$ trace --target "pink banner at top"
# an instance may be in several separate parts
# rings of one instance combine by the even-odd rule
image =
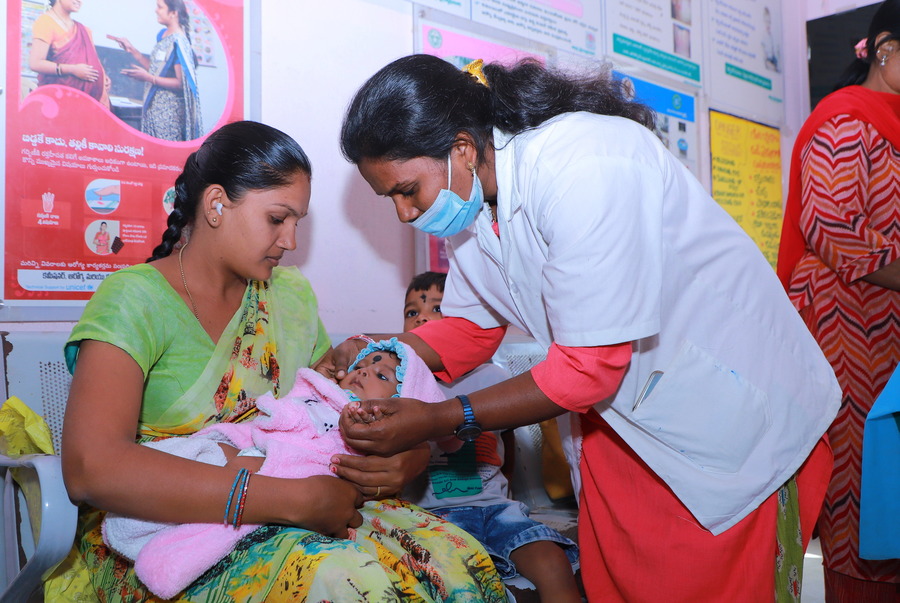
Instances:
[[[482,59],[485,63],[494,62],[509,64],[525,57],[533,57],[544,63],[547,58],[541,55],[521,50],[508,46],[477,38],[445,28],[428,25],[421,28],[421,47],[423,53],[439,57],[461,67],[476,59]]]
[[[188,154],[197,149],[205,136],[217,126],[244,117],[244,9],[242,0],[187,0],[182,38],[164,33],[167,26],[157,17],[153,0],[123,4],[120,0],[87,0],[77,3],[58,3],[49,10],[43,2],[28,0],[8,1],[7,86],[4,300],[49,303],[58,300],[85,300],[111,271],[145,260],[159,241],[174,199],[173,186]],[[123,39],[143,58],[137,59],[119,39]],[[71,14],[57,11],[75,6]]]

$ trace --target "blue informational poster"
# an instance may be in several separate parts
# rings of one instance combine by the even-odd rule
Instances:
[[[614,76],[623,80],[632,93],[635,99],[651,107],[657,115],[655,132],[663,144],[700,180],[698,158],[698,136],[695,112],[696,100],[694,95],[619,72],[614,72]]]

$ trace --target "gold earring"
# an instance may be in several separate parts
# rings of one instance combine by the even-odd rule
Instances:
[[[214,216],[211,218],[211,222],[215,224],[218,221],[216,216]]]
[[[475,164],[471,163],[472,162],[467,162],[467,170],[469,170],[474,176],[476,169],[476,168]]]

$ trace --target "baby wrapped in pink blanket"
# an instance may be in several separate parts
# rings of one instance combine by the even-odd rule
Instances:
[[[203,429],[188,437],[172,438],[144,445],[186,458],[224,467],[227,459],[219,443],[230,445],[246,453],[266,457],[258,474],[286,478],[301,478],[318,475],[332,475],[328,467],[333,454],[358,454],[344,443],[337,425],[341,410],[352,399],[399,396],[434,402],[444,399],[429,369],[410,347],[394,339],[370,344],[362,350],[345,378],[337,384],[311,369],[299,369],[291,392],[277,399],[269,392],[256,400],[259,415],[245,423],[220,423]],[[259,527],[251,524],[235,528],[221,524],[171,524],[140,520],[109,513],[103,523],[102,532],[107,546],[134,561],[136,574],[153,593],[163,598],[174,597],[232,550],[239,540]],[[377,370],[379,382],[398,383],[395,390],[376,395],[370,378]]]

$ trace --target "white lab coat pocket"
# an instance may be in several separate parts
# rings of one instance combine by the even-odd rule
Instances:
[[[686,341],[651,392],[633,412],[632,419],[648,434],[691,461],[705,472],[734,473],[739,470],[771,424],[768,396],[737,373],[691,343]]]

